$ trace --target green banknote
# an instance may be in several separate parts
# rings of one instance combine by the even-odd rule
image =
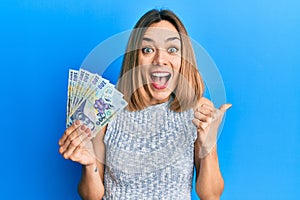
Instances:
[[[127,106],[127,102],[123,98],[123,94],[114,88],[116,87],[106,79],[97,74],[91,73],[86,70],[81,69],[78,71],[74,70],[70,70],[69,75],[68,87],[67,120],[67,127],[73,124],[77,120],[79,120],[91,129],[93,136],[95,136],[116,114]]]

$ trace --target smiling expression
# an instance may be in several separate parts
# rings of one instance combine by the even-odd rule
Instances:
[[[178,80],[181,63],[181,42],[179,34],[175,27],[168,21],[163,20],[159,22],[152,24],[146,31],[143,38],[141,47],[139,51],[139,66],[142,67],[142,77],[144,81],[147,85],[149,89],[150,94],[150,104],[154,105],[155,104],[165,102],[169,99],[171,94],[176,87]]]

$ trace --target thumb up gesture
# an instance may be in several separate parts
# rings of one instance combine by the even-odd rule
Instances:
[[[198,142],[200,146],[200,158],[204,158],[213,148],[216,143],[218,130],[221,123],[224,115],[227,109],[228,109],[233,105],[229,104],[223,104],[219,109],[214,107],[214,105],[211,101],[206,98],[202,97],[199,101],[197,105],[194,109],[194,118],[192,121],[195,126],[196,126],[197,130],[197,138],[196,142]]]

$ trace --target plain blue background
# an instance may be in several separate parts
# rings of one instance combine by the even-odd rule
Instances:
[[[218,144],[220,167],[225,180],[225,190],[221,200],[235,200],[298,199],[300,195],[300,135],[299,105],[300,99],[300,35],[300,6],[297,0],[258,0],[240,1],[236,0],[220,1],[141,1],[73,1],[61,0],[39,1],[1,1],[0,23],[1,76],[0,80],[2,113],[1,118],[1,170],[0,199],[79,199],[76,190],[82,168],[77,164],[65,160],[59,155],[57,142],[65,128],[67,77],[69,68],[78,68],[89,52],[102,41],[115,34],[132,28],[139,17],[151,8],[169,8],[179,15],[189,31],[190,36],[203,46],[211,56],[218,67],[226,87],[227,100],[234,105],[227,113],[225,125]],[[118,73],[118,67],[107,75],[114,81]]]

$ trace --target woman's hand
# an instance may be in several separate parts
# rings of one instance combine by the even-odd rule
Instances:
[[[69,159],[75,162],[77,162],[83,165],[88,165],[95,164],[96,162],[95,156],[93,148],[93,145],[91,141],[91,130],[77,120],[73,125],[66,129],[66,130],[63,135],[60,139],[59,142],[59,147],[60,145],[59,151],[65,159]]]
[[[202,97],[199,102],[197,106],[194,110],[194,117],[193,122],[197,129],[197,141],[195,142],[198,142],[200,146],[200,157],[203,158],[210,152],[216,143],[218,130],[223,118],[224,114],[228,108],[229,108],[233,105],[229,104],[223,104],[219,109],[215,108],[212,102],[206,98]]]

